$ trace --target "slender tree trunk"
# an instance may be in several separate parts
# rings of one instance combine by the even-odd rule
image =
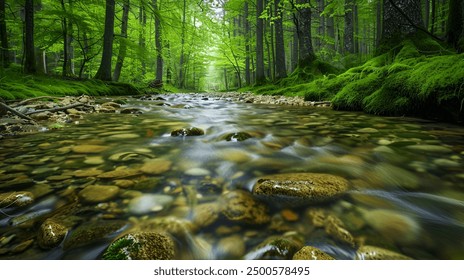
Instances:
[[[382,35],[382,0],[379,0],[376,7],[376,39],[375,46],[377,47],[379,46]]]
[[[430,0],[424,0],[424,24],[426,29],[429,30],[430,18]]]
[[[436,29],[436,14],[437,16],[436,7],[436,0],[431,0],[431,29],[431,33],[434,34]]]
[[[103,44],[103,50],[101,62],[100,66],[95,76],[96,79],[107,81],[112,81],[112,58],[113,46],[114,26],[115,4],[115,0],[106,0],[105,25]]]
[[[344,49],[345,53],[354,53],[354,27],[353,10],[354,4],[353,0],[345,0],[345,18],[344,16],[345,21],[344,42]]]
[[[153,0],[153,10],[159,14],[155,14],[155,36],[156,58],[156,66],[155,81],[155,85],[160,86],[162,86],[163,74],[163,67],[162,46],[162,33],[160,17],[159,10],[160,12],[160,3],[158,3],[158,0]]]
[[[71,62],[72,61],[71,56],[71,47],[72,37],[71,32],[72,28],[72,24],[71,20],[67,18],[67,12],[66,5],[64,0],[61,0],[61,5],[64,15],[62,19],[62,23],[63,45],[63,60],[62,75],[64,76],[68,76],[73,73],[72,69]],[[69,5],[71,5],[73,0],[69,0]]]
[[[186,0],[183,0],[183,12],[182,21],[181,40],[181,50],[179,68],[179,85],[180,89],[185,87],[184,74],[184,63],[185,59],[184,54],[185,38],[186,20]]]
[[[139,36],[139,45],[140,49],[144,51],[146,47],[145,31],[146,27],[146,15],[145,8],[143,2],[140,3],[139,12],[139,22],[141,26],[141,30]],[[141,68],[142,76],[145,76],[146,72],[146,60],[144,56],[145,55],[141,55]]]
[[[244,6],[244,18],[245,38],[245,82],[246,86],[252,85],[251,84],[250,61],[250,27],[248,19],[249,13],[249,8],[248,1],[245,1]]]
[[[330,40],[333,43],[330,45],[333,50],[335,50],[336,49],[335,44],[335,26],[334,17],[332,16],[328,16],[326,20],[327,24],[326,23],[327,29],[327,35]],[[332,11],[331,12],[332,14]]]
[[[283,22],[283,14],[280,0],[275,0],[274,5],[275,3],[275,14],[276,18],[275,23],[275,66],[276,74],[275,79],[281,79],[287,77],[286,69],[285,56],[285,47],[283,29],[282,20]]]
[[[115,81],[119,81],[120,76],[127,51],[127,46],[126,41],[127,39],[128,19],[130,8],[130,0],[124,0],[123,5],[123,10],[121,26],[121,36],[118,55],[113,75],[113,80]]]
[[[291,63],[291,71],[293,72],[296,68],[298,64],[298,33],[296,25],[294,28],[292,43]]]
[[[5,1],[6,0],[0,0],[0,35],[1,45],[0,47],[1,51],[0,53],[2,66],[5,68],[9,67],[10,61],[9,54],[7,26],[6,22]]]
[[[319,49],[322,48],[323,43],[325,35],[326,24],[326,20],[324,15],[322,15],[322,11],[324,10],[324,0],[317,0],[318,12],[317,14],[319,18],[319,23],[317,41],[316,39],[316,44]]]
[[[258,85],[265,83],[264,64],[264,44],[263,40],[264,32],[264,21],[260,17],[263,11],[263,0],[257,0],[256,2],[257,6],[256,11],[256,19],[257,23],[256,32],[256,68],[255,83]]]
[[[352,11],[353,19],[353,26],[354,30],[353,39],[353,49],[354,53],[358,54],[359,52],[359,31],[358,12],[357,5],[355,4],[354,3],[352,7],[353,9],[353,13]]]
[[[311,64],[315,59],[314,48],[313,50],[311,31],[311,7],[304,7],[299,10],[298,23],[299,52],[299,67],[303,68]],[[297,4],[309,4],[310,0],[298,0]]]
[[[33,74],[37,72],[35,52],[34,39],[34,0],[26,0],[25,3],[25,55],[24,68],[24,72],[28,74]]]
[[[265,25],[265,26],[269,26],[269,33],[266,32],[266,27],[265,27],[264,34],[265,34],[268,56],[268,77],[272,80],[274,80],[276,75],[275,56],[275,50],[274,33],[275,35],[274,28],[274,24],[268,24],[269,25]],[[270,16],[270,18],[274,18],[274,10],[272,6],[269,10]],[[269,34],[269,40],[267,40],[267,38],[266,34]],[[267,6],[267,4],[265,1],[265,6]],[[269,0],[266,2],[271,1]],[[270,23],[270,20],[268,22]]]

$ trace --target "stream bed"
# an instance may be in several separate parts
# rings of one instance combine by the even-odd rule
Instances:
[[[464,259],[464,127],[413,118],[384,117],[312,107],[252,104],[211,95],[195,94],[169,94],[146,100],[128,98],[124,107],[134,109],[134,114],[101,113],[89,115],[60,129],[0,140],[0,259],[99,259],[108,257],[108,247],[122,236],[159,232],[155,237],[173,243],[169,258],[180,259],[293,259],[305,246],[322,254],[320,258],[353,259]],[[285,177],[272,187],[293,189],[295,176],[334,176],[348,185],[335,195],[326,195],[323,200],[300,198],[295,199],[281,194],[257,195],[256,186],[265,178],[280,178]],[[148,258],[140,253],[137,258]]]

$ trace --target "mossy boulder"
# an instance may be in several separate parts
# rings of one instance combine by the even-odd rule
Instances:
[[[305,246],[302,248],[297,252],[293,255],[293,260],[334,260],[336,259],[319,249],[311,246]]]
[[[220,197],[221,213],[229,220],[235,222],[248,224],[253,225],[259,225],[268,223],[270,220],[269,211],[267,206],[261,202],[254,198],[252,194],[248,192],[240,190],[235,190],[224,194]]]
[[[347,180],[339,176],[329,174],[317,173],[288,173],[284,174],[279,174],[264,176],[258,179],[253,188],[253,194],[262,199],[268,201],[273,205],[282,207],[297,207],[325,202],[333,200],[344,194],[349,189],[349,184]]]
[[[236,132],[232,133],[229,133],[225,135],[222,136],[221,139],[226,141],[237,142],[245,141],[246,140],[253,137],[252,135],[246,132]]]
[[[127,234],[113,241],[103,254],[101,259],[110,260],[170,260],[174,259],[175,253],[175,244],[172,238],[167,234],[160,232],[136,232]]]

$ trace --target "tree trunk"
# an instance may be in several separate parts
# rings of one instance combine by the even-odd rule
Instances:
[[[64,15],[62,19],[62,23],[63,45],[63,60],[62,75],[64,76],[68,76],[73,73],[72,68],[72,64],[71,66],[72,61],[71,56],[72,58],[71,52],[72,34],[72,24],[71,20],[67,18],[67,12],[64,0],[60,0],[62,9]],[[73,1],[69,0],[69,5],[71,5]]]
[[[250,25],[248,20],[249,12],[249,8],[248,1],[245,1],[244,6],[244,18],[245,38],[245,82],[246,86],[250,86],[251,84],[250,62]]]
[[[126,42],[127,38],[128,20],[129,13],[130,7],[130,0],[124,0],[123,5],[123,12],[122,16],[120,42],[118,55],[113,75],[113,80],[115,81],[119,81],[120,76],[123,65],[127,50],[127,46]]]
[[[418,27],[423,27],[423,23],[421,13],[421,0],[384,0],[383,11],[383,23],[381,44],[383,44],[394,41],[401,41],[407,37],[416,33]]]
[[[260,17],[263,11],[263,0],[257,0],[256,3],[257,4],[256,11],[256,64],[255,83],[258,85],[265,83],[264,62],[264,44],[263,40],[264,34],[264,20]]]
[[[382,35],[382,1],[380,0],[379,0],[376,7],[376,39],[375,46],[377,47],[379,46]],[[383,1],[388,1],[389,0],[385,0]]]
[[[155,84],[158,86],[162,86],[163,74],[163,67],[162,46],[162,34],[160,16],[159,12],[160,10],[159,5],[157,0],[153,0],[153,8],[156,14],[155,15],[155,35],[156,59],[156,63]]]
[[[326,20],[327,31],[327,35],[330,40],[331,44],[330,47],[335,50],[336,49],[335,44],[335,26],[334,17],[332,16],[328,16]],[[329,13],[332,14],[332,11]]]
[[[424,0],[424,24],[426,29],[429,30],[430,16],[430,0]]]
[[[186,0],[183,0],[183,11],[182,22],[181,41],[181,50],[179,68],[179,83],[178,83],[180,88],[184,88],[185,87],[184,74],[184,59],[185,61],[184,53],[185,39],[186,19]]]
[[[464,42],[460,43],[461,37],[464,31],[463,12],[464,8],[464,4],[462,0],[450,0],[449,5],[449,12],[447,26],[447,35],[446,33],[447,42],[460,52],[463,52],[462,47],[464,47]]]
[[[299,52],[299,61],[298,63],[299,67],[303,68],[311,64],[315,60],[315,56],[314,51],[312,44],[311,31],[311,9],[309,6],[305,6],[299,10],[298,23]],[[310,0],[298,0],[297,4],[310,4]]]
[[[34,0],[26,0],[25,3],[25,53],[24,72],[27,74],[33,74],[37,72],[35,52],[34,39]]]
[[[434,34],[436,29],[435,30],[436,24],[436,13],[437,15],[436,8],[436,0],[431,0],[431,29],[431,33]]]
[[[291,62],[291,71],[293,72],[296,68],[298,64],[298,33],[296,25],[294,28],[292,43]]]
[[[354,53],[354,20],[353,16],[354,4],[353,0],[345,0],[345,14],[344,21],[345,19],[344,40],[344,49],[345,53]]]
[[[143,2],[140,3],[139,12],[139,22],[142,28],[141,29],[139,36],[139,46],[141,50],[145,50],[146,44],[145,34],[146,22],[146,15],[145,8]],[[142,75],[143,77],[146,73],[146,66],[145,59],[144,55],[141,55],[141,68]]]
[[[100,66],[95,76],[96,79],[107,81],[112,81],[112,75],[111,71],[112,65],[112,50],[114,31],[114,26],[115,4],[115,0],[106,0],[105,25],[103,44],[103,50],[101,62]]]
[[[324,40],[326,28],[326,19],[324,15],[322,15],[322,11],[324,10],[324,4],[325,0],[317,0],[318,9],[318,13],[317,14],[319,17],[319,21],[318,34],[317,38],[316,43],[317,48],[322,49]]]
[[[1,65],[5,68],[9,67],[10,61],[9,57],[8,44],[8,37],[6,21],[5,2],[5,0],[0,0],[0,38],[1,44],[0,48],[1,50],[0,54],[1,60]]]
[[[282,21],[283,15],[281,4],[281,0],[275,0],[274,5],[275,3],[275,14],[276,18],[275,23],[275,66],[276,74],[275,79],[278,80],[287,77],[285,59],[285,47],[283,29]]]

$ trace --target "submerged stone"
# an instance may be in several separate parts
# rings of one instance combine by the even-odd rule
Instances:
[[[163,210],[167,208],[172,204],[173,200],[172,196],[168,195],[158,194],[145,194],[138,197],[133,198],[129,203],[128,207],[128,211],[132,214],[137,215],[141,215],[146,214],[152,212],[158,212]]]
[[[223,136],[220,138],[223,140],[234,142],[239,142],[244,141],[248,139],[253,137],[252,135],[246,132],[237,132],[233,133],[230,133]]]
[[[114,198],[118,195],[119,191],[119,187],[115,186],[107,185],[90,185],[81,190],[78,194],[79,198],[85,203],[95,204],[96,203],[108,201]]]
[[[301,245],[293,240],[283,237],[270,237],[261,243],[254,249],[245,256],[245,259],[250,260],[291,260],[293,256],[301,247]]]
[[[72,147],[72,151],[76,153],[84,153],[82,154],[91,153],[100,153],[108,149],[108,147],[99,145],[77,145],[79,146],[74,146]]]
[[[95,242],[118,232],[128,224],[126,221],[92,221],[81,225],[74,230],[66,240],[64,244],[64,249],[67,250],[84,246]]]
[[[172,162],[166,159],[152,159],[154,160],[149,160],[144,163],[140,170],[144,173],[150,174],[153,175],[158,175],[170,170],[172,163]]]
[[[275,205],[281,206],[296,207],[329,201],[335,199],[343,194],[348,190],[349,184],[347,180],[341,177],[335,175],[318,173],[288,173],[286,174],[280,174],[264,176],[258,179],[253,188],[253,194],[271,202]]]
[[[171,134],[171,136],[177,137],[178,136],[198,136],[203,135],[206,133],[201,128],[191,127],[189,128],[184,128],[172,131]]]
[[[293,255],[293,260],[336,260],[333,257],[317,248],[310,246],[305,246],[302,248],[297,252]]]
[[[378,247],[365,245],[366,246],[362,246],[357,250],[356,255],[356,259],[359,260],[411,260],[411,258],[402,254]]]
[[[0,208],[10,208],[23,207],[32,204],[34,201],[34,196],[31,192],[23,191],[17,191],[19,192],[14,192],[0,193]]]
[[[220,197],[221,212],[226,218],[232,221],[258,225],[268,223],[270,219],[267,206],[261,202],[257,200],[248,192],[240,190],[235,190],[225,194]]]
[[[67,226],[52,218],[49,218],[43,222],[39,229],[37,237],[37,241],[39,246],[44,249],[48,249],[56,247],[63,241],[67,234],[69,229]]]
[[[137,232],[125,235],[112,242],[110,246],[106,250],[103,255],[102,258],[106,260],[172,260],[175,255],[175,244],[171,237],[164,233],[158,232]]]

